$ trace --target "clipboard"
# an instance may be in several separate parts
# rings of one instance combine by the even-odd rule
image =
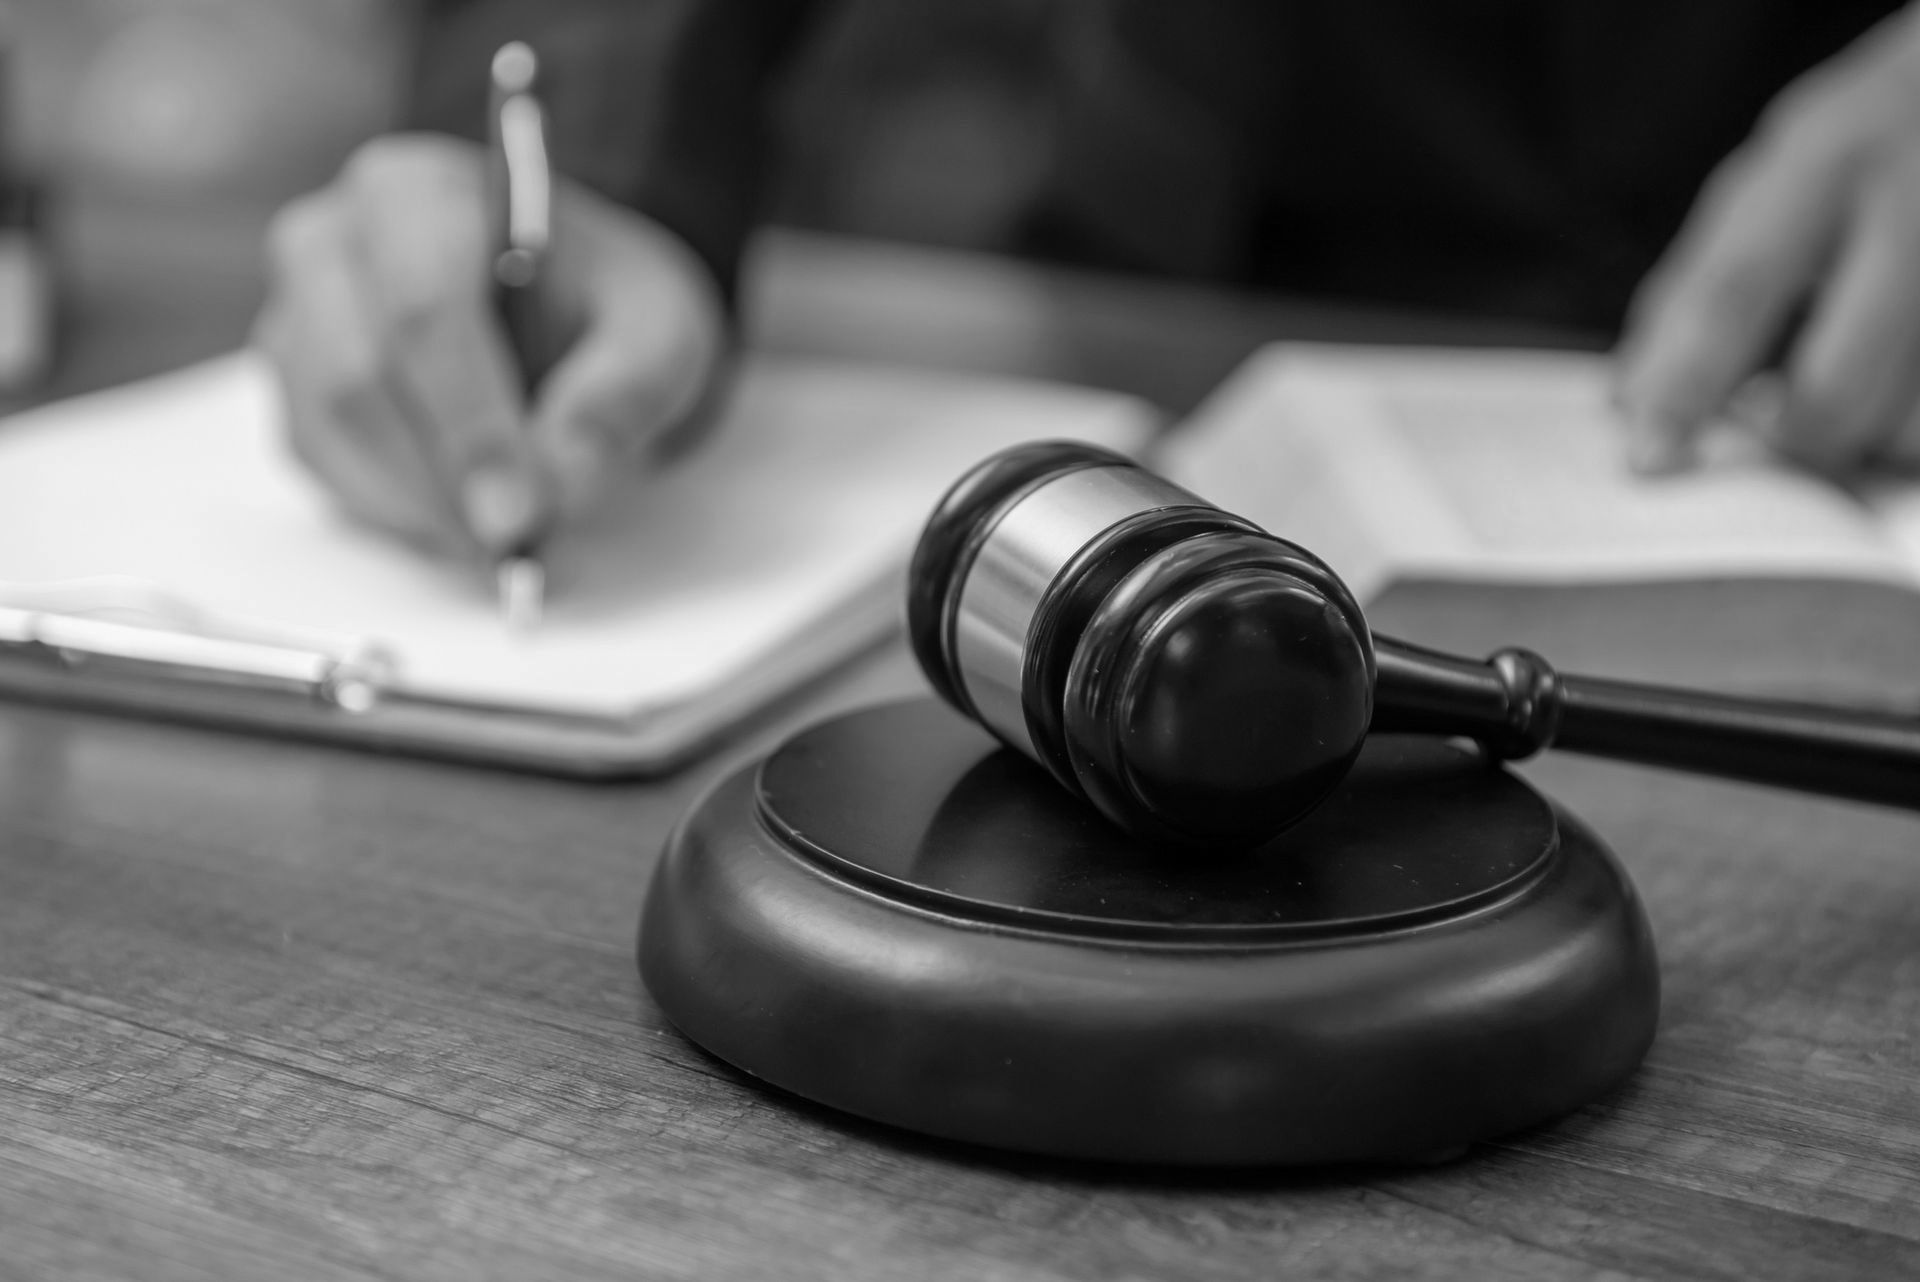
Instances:
[[[1131,397],[1022,380],[813,360],[748,358],[709,437],[550,549],[554,608],[531,641],[506,637],[481,568],[440,564],[348,524],[279,444],[279,391],[262,358],[244,353],[0,420],[0,697],[589,779],[653,775],[679,767],[780,700],[889,638],[900,625],[906,561],[921,520],[945,486],[975,460],[1016,441],[1056,435],[1137,451],[1158,428],[1159,414]]]
[[[396,683],[391,662],[378,647],[355,650],[229,637],[0,605],[0,698],[125,714],[583,779],[642,777],[668,772],[701,755],[753,717],[897,632],[897,591],[874,592],[872,601],[845,603],[792,643],[781,667],[760,666],[699,699],[671,701],[610,715],[435,696]]]

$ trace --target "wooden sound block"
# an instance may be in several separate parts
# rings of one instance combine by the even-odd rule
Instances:
[[[1352,774],[1310,819],[1252,854],[1205,856],[1146,848],[1070,797],[1040,769],[932,700],[864,709],[810,728],[706,794],[670,838],[649,893],[638,940],[641,974],[663,1011],[691,1039],[749,1074],[836,1109],[953,1140],[1080,1158],[1204,1165],[1429,1160],[1568,1112],[1620,1083],[1642,1059],[1656,1027],[1659,977],[1649,927],[1624,870],[1589,831],[1511,774],[1445,742],[1399,736],[1370,740]]]

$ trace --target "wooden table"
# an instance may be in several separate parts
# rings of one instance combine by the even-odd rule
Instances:
[[[1092,1168],[963,1149],[853,1121],[756,1085],[678,1037],[641,989],[632,959],[636,911],[662,835],[690,798],[777,726],[682,775],[645,786],[588,786],[36,708],[0,707],[0,1277],[1471,1277],[1920,1277],[1920,818],[1599,764],[1556,760],[1531,772],[1613,842],[1648,899],[1665,966],[1663,1029],[1643,1070],[1615,1096],[1547,1128],[1486,1145],[1442,1168],[1208,1174]],[[766,344],[1021,369],[1135,388],[1182,409],[1259,338],[1274,334],[1461,336],[1455,329],[904,251],[784,238],[762,256],[751,311]],[[166,314],[164,299],[91,300],[98,350],[69,366],[68,387],[113,379],[237,340],[252,288],[238,277],[196,299],[196,337],[155,339],[122,318]],[[1465,644],[1514,628],[1544,645],[1584,643],[1509,601],[1411,593],[1382,604],[1385,624]],[[1753,662],[1816,651],[1897,668],[1874,629],[1799,615],[1783,621],[1721,620]],[[811,711],[914,687],[897,649],[815,695]]]

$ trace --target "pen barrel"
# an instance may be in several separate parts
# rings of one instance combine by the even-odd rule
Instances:
[[[1804,792],[1920,808],[1920,717],[1792,702],[1722,695],[1594,677],[1560,674],[1542,658],[1522,649],[1504,649],[1482,662],[1376,637],[1377,671],[1372,730],[1454,735],[1475,738],[1495,757],[1515,759],[1549,748],[1795,789]]]
[[[533,283],[530,279],[523,283],[496,283],[495,292],[496,310],[514,356],[522,391],[530,395],[536,388],[551,362]]]
[[[559,355],[548,333],[552,327],[540,313],[537,287],[552,241],[554,181],[546,134],[546,114],[539,95],[540,59],[530,46],[514,40],[498,49],[491,67],[488,112],[487,195],[493,258],[491,271],[497,308],[510,346],[519,365],[523,390],[530,394]]]

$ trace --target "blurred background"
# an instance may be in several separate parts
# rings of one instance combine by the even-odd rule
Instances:
[[[176,363],[240,342],[259,291],[261,230],[279,203],[326,180],[353,145],[393,121],[409,61],[413,7],[407,0],[4,0],[5,79],[0,114],[6,172],[34,179],[44,192],[43,233],[56,269],[67,327],[159,327],[138,358],[148,367]],[[771,212],[777,220],[805,227],[968,247],[1003,248],[1015,213],[1043,166],[1048,125],[1044,89],[1049,27],[1064,0],[849,0],[834,11],[794,78],[780,118],[782,165]],[[63,370],[59,382],[70,390],[145,371],[85,366]]]

